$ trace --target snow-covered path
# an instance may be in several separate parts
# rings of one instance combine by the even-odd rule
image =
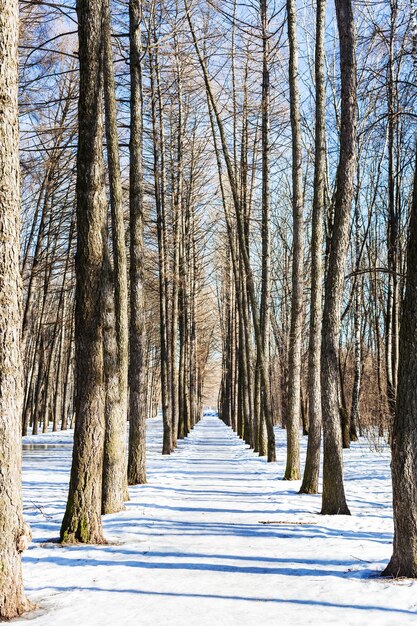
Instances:
[[[404,625],[417,623],[417,583],[409,581],[390,582],[376,576],[390,555],[392,534],[388,453],[369,453],[365,443],[355,445],[345,455],[348,496],[352,517],[325,517],[316,515],[320,508],[320,496],[298,496],[299,483],[282,482],[284,432],[277,430],[279,464],[268,464],[253,453],[215,416],[206,416],[170,457],[161,457],[161,420],[148,420],[148,485],[130,489],[131,499],[124,512],[104,518],[105,535],[113,545],[64,547],[50,541],[58,535],[65,502],[71,454],[70,432],[27,438],[26,444],[36,441],[35,449],[24,450],[24,487],[25,513],[32,526],[35,541],[24,556],[24,572],[28,595],[41,606],[38,612],[26,618],[41,626],[200,625],[244,625],[353,624]],[[41,450],[38,443],[55,444]]]

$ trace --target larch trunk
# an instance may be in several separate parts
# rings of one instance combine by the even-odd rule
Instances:
[[[73,455],[68,499],[60,536],[62,543],[104,543],[101,518],[102,498],[102,476],[104,441],[105,388],[103,350],[103,293],[104,245],[106,225],[106,201],[104,191],[102,84],[102,65],[103,55],[102,44],[103,6],[101,0],[78,0],[77,7],[79,26],[79,67],[80,75],[78,117],[79,127],[77,161],[77,230],[75,336],[76,381],[75,398],[75,425]]]

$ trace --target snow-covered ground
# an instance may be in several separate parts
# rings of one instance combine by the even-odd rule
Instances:
[[[356,443],[345,454],[347,494],[352,517],[320,517],[320,496],[297,495],[300,483],[280,481],[283,472],[285,433],[277,429],[278,464],[268,464],[253,453],[215,416],[208,414],[170,457],[160,455],[162,428],[160,419],[148,420],[148,485],[130,489],[131,499],[124,512],[104,517],[105,535],[113,544],[104,546],[63,547],[51,541],[58,536],[66,498],[71,455],[71,432],[43,435],[24,439],[24,492],[25,516],[32,526],[34,541],[24,556],[24,574],[28,596],[40,605],[37,612],[16,621],[42,626],[131,626],[276,625],[327,624],[400,625],[417,624],[417,583],[409,580],[391,581],[377,577],[391,554],[392,518],[388,452],[370,452],[367,442]]]

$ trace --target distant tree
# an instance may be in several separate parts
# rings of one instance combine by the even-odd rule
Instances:
[[[215,95],[208,71],[206,61],[201,51],[191,17],[189,3],[185,0],[186,15],[199,64],[202,71],[207,97],[209,111],[211,110],[218,132],[221,151],[225,164],[236,220],[239,261],[246,288],[241,290],[241,294],[245,300],[244,313],[245,317],[243,330],[249,333],[249,321],[251,317],[261,384],[262,388],[262,408],[265,419],[268,440],[267,457],[269,462],[276,462],[276,452],[270,389],[270,374],[265,361],[258,305],[256,295],[254,278],[250,260],[248,235],[249,217],[247,204],[241,197],[240,188],[245,186],[238,184],[238,179],[226,138],[225,126],[220,114],[219,105]],[[229,209],[225,202],[224,207],[226,220],[231,219],[227,215]],[[241,168],[246,170],[247,164],[243,163]],[[246,342],[245,348],[249,353],[249,347]],[[215,136],[213,131],[213,141]]]
[[[158,43],[155,23],[156,17],[153,9],[152,16],[152,33],[153,46],[149,52],[151,95],[152,134],[153,144],[153,166],[154,192],[157,220],[158,259],[159,265],[159,296],[160,362],[161,368],[160,372],[163,427],[163,441],[162,454],[170,454],[173,448],[172,425],[172,414],[170,404],[171,397],[169,379],[171,359],[170,348],[171,344],[169,336],[169,299],[168,276],[167,212],[166,199],[166,156],[164,122],[164,116]]]

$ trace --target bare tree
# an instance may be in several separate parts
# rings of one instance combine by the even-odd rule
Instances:
[[[117,123],[116,90],[115,86],[111,34],[111,24],[109,0],[103,0],[103,57],[105,120],[109,179],[113,253],[113,271],[110,275],[113,279],[114,289],[114,330],[115,334],[114,355],[108,359],[110,372],[106,377],[107,384],[106,397],[106,422],[103,467],[102,513],[113,513],[124,509],[124,500],[128,499],[126,480],[126,433],[128,390],[128,346],[129,340],[128,309],[127,258],[126,252],[124,218]],[[107,351],[113,342],[105,340]]]
[[[142,484],[146,482],[146,411],[145,392],[146,382],[144,284],[143,197],[142,138],[143,129],[142,112],[142,87],[141,64],[142,49],[141,32],[142,4],[140,0],[131,0],[129,4],[130,70],[130,94],[131,100],[130,123],[130,167],[129,172],[130,190],[130,327],[129,344],[130,348],[129,363],[129,385],[130,389],[128,479],[128,484]]]
[[[417,394],[416,378],[417,358],[417,162],[416,164],[408,246],[406,287],[400,334],[400,352],[396,409],[392,437],[392,468],[394,524],[394,538],[393,553],[389,563],[382,575],[417,578],[417,502],[416,498],[417,484]]]
[[[341,322],[341,311],[344,283],[344,276],[349,237],[350,214],[354,188],[356,157],[356,119],[357,95],[354,18],[351,0],[335,0],[340,47],[341,97],[341,122],[339,162],[337,171],[334,216],[325,286],[325,296],[323,312],[321,365],[322,407],[324,448],[322,514],[349,514],[349,510],[346,502],[343,481],[342,437],[339,410],[339,346]]]
[[[75,408],[76,415],[72,467],[67,505],[61,528],[61,542],[103,543],[101,518],[102,500],[102,478],[104,435],[104,405],[103,322],[102,318],[103,298],[102,290],[106,220],[106,202],[104,193],[103,140],[102,28],[103,22],[103,5],[101,0],[81,0],[78,6],[79,28],[79,60],[80,74],[79,97],[79,127],[77,161],[77,241],[75,331],[76,353],[76,385]]]
[[[292,138],[292,196],[293,218],[293,248],[292,281],[291,319],[289,353],[288,400],[286,428],[287,432],[287,461],[284,479],[289,480],[298,480],[300,476],[300,455],[299,438],[300,416],[301,366],[302,327],[303,319],[303,291],[304,261],[303,252],[304,248],[303,193],[302,151],[298,75],[298,47],[296,25],[296,0],[287,0],[288,37],[290,54],[289,62],[290,106]]]
[[[315,114],[315,161],[311,248],[311,282],[308,373],[309,424],[307,453],[301,493],[318,493],[318,485],[320,461],[321,426],[321,391],[320,368],[322,303],[322,283],[323,277],[322,262],[323,220],[324,214],[326,163],[325,103],[324,46],[326,0],[318,0],[316,11],[315,74],[316,105]]]
[[[225,164],[236,216],[237,233],[240,256],[247,283],[247,292],[251,314],[255,341],[262,385],[262,400],[268,438],[268,461],[272,462],[276,460],[275,437],[273,426],[273,420],[271,402],[269,372],[265,362],[260,327],[259,311],[257,305],[253,273],[248,252],[245,224],[237,181],[226,139],[224,125],[220,115],[219,108],[212,87],[206,64],[201,52],[192,22],[187,0],[185,3],[187,19],[198,59],[203,75],[209,106],[212,110],[220,138],[220,144]],[[225,203],[224,208],[228,209]]]
[[[20,191],[18,105],[18,40],[19,24],[18,3],[13,0],[0,0],[0,56],[2,60],[0,75],[0,228],[1,232],[0,261],[0,455],[1,463],[0,486],[0,620],[11,619],[30,609],[32,604],[24,596],[21,562],[21,554],[27,545],[30,534],[29,528],[23,523],[21,487],[21,413],[23,396],[22,383],[22,368],[20,339],[21,331],[21,285],[19,256],[20,224]]]
[[[262,90],[261,113],[262,117],[261,130],[262,157],[262,277],[260,319],[264,356],[266,367],[270,369],[271,301],[271,248],[270,219],[270,140],[269,136],[270,130],[269,126],[270,106],[270,83],[269,60],[270,48],[269,41],[267,0],[260,0],[260,10],[262,34]],[[265,418],[261,402],[256,402],[255,415],[259,410],[259,417],[256,421],[257,431],[257,439],[255,449],[259,450],[260,455],[265,455],[267,450],[267,438]],[[260,372],[257,366],[255,382],[259,390],[255,397],[260,396]]]

